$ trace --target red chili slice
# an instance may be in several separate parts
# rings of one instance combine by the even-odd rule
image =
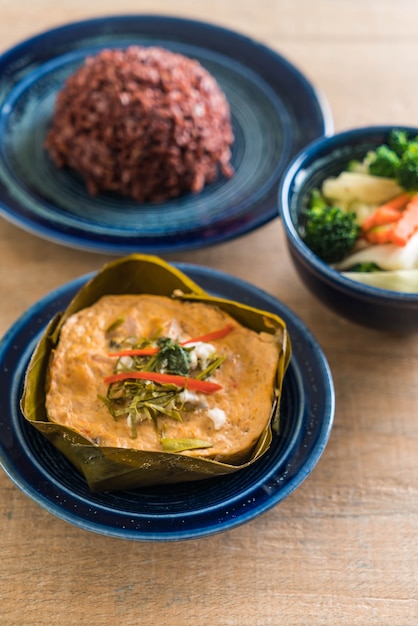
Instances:
[[[208,394],[213,393],[222,389],[222,385],[208,381],[177,375],[154,372],[138,371],[131,372],[123,372],[110,375],[104,379],[105,384],[109,384],[117,382],[121,382],[132,379],[139,379],[148,380],[163,384],[172,384],[192,390]]]
[[[232,324],[227,324],[226,326],[210,333],[186,340],[180,343],[180,345],[185,346],[190,343],[205,342],[216,340],[224,337],[232,331],[234,327]],[[147,348],[129,349],[109,353],[108,356],[118,357],[127,356],[150,356],[156,354],[160,349],[156,347],[145,347]]]

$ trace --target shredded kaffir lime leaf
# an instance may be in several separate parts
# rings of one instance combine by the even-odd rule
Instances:
[[[119,317],[121,318],[117,318],[113,323],[111,323],[104,333],[109,334],[113,332],[125,322],[123,321],[125,321],[123,317]]]
[[[179,393],[179,388],[174,385],[159,384],[145,380],[129,380],[109,385],[107,396],[104,401],[108,407],[111,414],[115,420],[126,416],[131,427],[131,434],[132,438],[136,438],[136,424],[142,421],[153,421],[156,426],[156,421],[159,416],[164,415],[181,422],[181,415],[175,401]]]
[[[206,368],[199,373],[196,377],[197,378],[201,380],[204,380],[210,377],[214,371],[220,367],[224,361],[226,357],[223,355],[212,360]]]

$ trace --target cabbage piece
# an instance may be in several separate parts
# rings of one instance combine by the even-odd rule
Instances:
[[[382,270],[410,270],[418,268],[418,230],[411,238],[405,246],[401,247],[394,244],[383,244],[371,245],[348,256],[342,261],[333,267],[341,271],[347,270],[358,263],[369,262],[375,262]]]
[[[418,269],[411,270],[401,270],[377,272],[370,272],[366,273],[358,272],[342,272],[343,275],[352,280],[371,286],[398,292],[409,293],[418,293]]]
[[[336,177],[330,177],[324,180],[322,187],[322,192],[326,199],[341,206],[341,208],[346,208],[348,204],[357,201],[368,204],[380,204],[389,200],[403,191],[399,186],[394,179],[375,176],[358,172],[350,172],[344,171]]]
[[[346,210],[352,211],[356,214],[358,223],[360,224],[374,212],[376,208],[380,205],[376,203],[368,203],[362,202],[358,200],[354,200],[356,201],[351,202],[346,205]]]

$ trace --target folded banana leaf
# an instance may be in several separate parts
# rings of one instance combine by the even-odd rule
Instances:
[[[134,254],[108,264],[80,289],[65,311],[57,315],[49,323],[32,356],[26,374],[21,406],[24,417],[68,458],[83,475],[92,491],[112,491],[143,486],[196,480],[228,474],[247,467],[267,451],[272,441],[272,431],[279,428],[279,413],[283,379],[291,356],[291,346],[284,321],[274,314],[224,299],[212,297],[181,271],[155,256]],[[241,324],[258,332],[265,332],[275,335],[281,349],[277,365],[275,398],[272,402],[271,421],[264,430],[246,462],[239,465],[233,465],[203,458],[187,456],[177,452],[154,452],[125,448],[99,447],[73,430],[48,420],[45,406],[46,388],[51,355],[59,340],[60,330],[68,317],[80,310],[93,304],[102,296],[110,294],[152,294],[198,301],[215,305],[229,314]]]

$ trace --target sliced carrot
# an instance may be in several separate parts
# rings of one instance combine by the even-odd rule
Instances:
[[[409,240],[418,228],[418,195],[416,195],[410,201],[403,212],[400,219],[394,225],[391,237],[391,241],[397,245],[402,247],[406,245]]]
[[[411,198],[411,194],[407,192],[402,192],[402,193],[396,196],[390,200],[384,203],[384,206],[387,206],[396,210],[402,210],[403,207],[409,202]]]
[[[409,200],[404,209],[399,211],[399,215],[396,215],[394,220],[386,222],[375,224],[363,232],[364,237],[369,243],[378,244],[392,243],[400,247],[405,246],[414,233],[418,230],[418,193],[411,197],[409,195]],[[386,212],[387,216],[389,216],[389,212]]]
[[[163,384],[173,384],[181,388],[185,388],[203,393],[210,394],[222,389],[222,385],[208,381],[177,375],[143,371],[134,371],[130,372],[123,372],[107,376],[104,380],[105,384],[111,384],[117,382],[121,382],[132,379],[137,379],[148,380]]]
[[[411,199],[410,193],[402,193],[376,208],[371,215],[364,219],[361,226],[364,231],[367,231],[375,226],[386,224],[396,221],[401,217],[404,208]]]
[[[224,327],[204,335],[185,340],[179,344],[185,346],[190,343],[205,342],[216,340],[224,337],[232,331],[234,327],[232,324],[228,324]],[[127,356],[150,356],[155,354],[159,351],[159,347],[147,347],[143,348],[122,350],[109,353],[108,356],[118,357]]]
[[[362,222],[362,227],[363,231],[367,231],[376,226],[388,224],[395,222],[401,218],[402,212],[399,210],[383,205],[377,209]]]
[[[394,223],[385,224],[374,226],[364,233],[364,236],[367,241],[372,244],[383,244],[392,242],[391,238],[393,233]]]

